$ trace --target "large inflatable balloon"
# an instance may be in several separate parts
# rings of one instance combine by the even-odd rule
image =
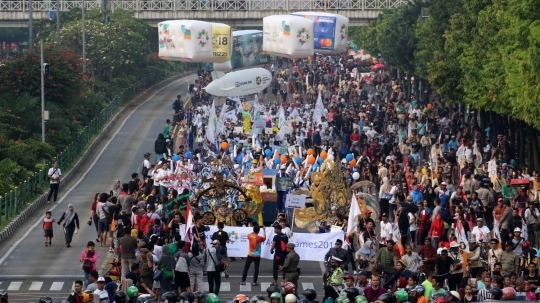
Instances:
[[[220,96],[227,97],[247,95],[255,93],[258,93],[270,85],[272,78],[270,71],[263,68],[252,68],[250,69],[242,70],[228,73],[222,77],[214,80],[204,88],[206,92],[215,96]]]
[[[231,29],[229,25],[219,23],[215,23],[193,20],[170,20],[158,23],[159,35],[159,58],[170,61],[197,62],[224,62],[230,60],[231,52]]]
[[[274,15],[263,18],[263,51],[268,54],[290,58],[304,58],[314,54],[313,27],[313,20],[290,15]]]
[[[317,53],[330,54],[335,54],[345,52],[347,47],[348,28],[349,20],[348,18],[341,15],[319,12],[296,12],[291,15],[300,16],[314,21],[314,29],[313,34],[314,44],[314,48]]]
[[[263,47],[263,32],[259,30],[241,30],[232,32],[233,38],[231,56],[231,60],[224,62],[220,62],[214,63],[214,69],[220,71],[228,72],[236,69],[245,68],[266,64],[269,62],[267,55],[262,53]]]

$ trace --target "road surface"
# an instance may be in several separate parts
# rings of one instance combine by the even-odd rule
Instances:
[[[171,105],[178,94],[186,94],[188,81],[192,82],[194,77],[179,80],[159,90],[150,91],[143,95],[143,103],[139,105],[130,104],[127,111],[119,116],[96,149],[95,154],[85,161],[70,183],[60,191],[59,205],[45,205],[40,209],[21,226],[14,235],[0,246],[0,289],[8,289],[10,302],[38,302],[41,296],[48,295],[57,301],[66,297],[73,287],[73,282],[84,278],[79,258],[88,241],[97,239],[95,227],[86,225],[94,195],[99,192],[109,192],[112,188],[114,180],[119,179],[123,183],[129,181],[131,173],[140,171],[144,153],[154,151],[154,141],[162,130],[166,119],[171,117],[172,113]],[[236,294],[243,293],[249,296],[266,293],[266,289],[272,281],[271,272],[272,265],[270,260],[262,260],[259,281],[262,285],[255,287],[238,285],[245,260],[239,260],[230,264],[230,279],[223,279],[220,296],[223,302],[231,300]],[[45,211],[51,210],[54,218],[58,219],[67,208],[68,204],[72,204],[80,219],[80,231],[74,237],[71,248],[66,248],[61,227],[55,224],[53,243],[52,247],[45,247],[41,222]],[[299,289],[313,288],[322,293],[322,270],[319,262],[301,262],[302,273]],[[98,247],[98,264],[102,263],[107,255],[108,248]],[[251,282],[253,263],[247,282]]]

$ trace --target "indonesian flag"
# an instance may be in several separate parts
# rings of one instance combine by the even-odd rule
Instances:
[[[499,247],[501,247],[501,237],[499,227],[499,222],[497,218],[494,218],[493,229],[493,237],[497,239],[499,242]]]
[[[460,247],[461,249],[467,251],[465,252],[469,252],[469,245],[467,237],[465,233],[464,228],[461,222],[462,221],[457,220],[456,224],[457,240],[457,241],[460,245]]]
[[[193,217],[189,200],[187,201],[186,210],[186,228],[184,236],[184,241],[186,240],[186,236],[190,234],[191,227],[193,226]]]

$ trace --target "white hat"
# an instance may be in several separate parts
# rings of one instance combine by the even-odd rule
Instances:
[[[99,277],[97,280],[97,282],[106,282],[105,278],[103,277]]]
[[[439,185],[447,185],[446,182],[443,182]]]
[[[280,167],[280,169],[286,169],[286,165],[284,164],[283,163]]]
[[[522,230],[518,227],[517,226],[514,230],[514,232],[520,232],[521,234]]]
[[[332,256],[331,260],[333,261],[342,262],[343,260],[334,256]]]

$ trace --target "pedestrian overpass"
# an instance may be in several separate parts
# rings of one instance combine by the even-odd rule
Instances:
[[[133,11],[136,17],[145,21],[154,26],[159,22],[166,20],[183,19],[191,19],[225,23],[237,29],[246,28],[262,27],[262,19],[267,16],[291,13],[297,11],[313,11],[340,14],[349,18],[351,26],[365,25],[377,18],[378,14],[387,9],[394,9],[411,1],[412,0],[84,0],[84,6],[89,9],[108,7],[112,10],[124,9]],[[0,27],[28,27],[30,0],[0,0]],[[58,4],[62,12],[77,7],[82,7],[83,1],[59,0],[34,0],[31,2],[33,19],[48,19],[53,17]]]

